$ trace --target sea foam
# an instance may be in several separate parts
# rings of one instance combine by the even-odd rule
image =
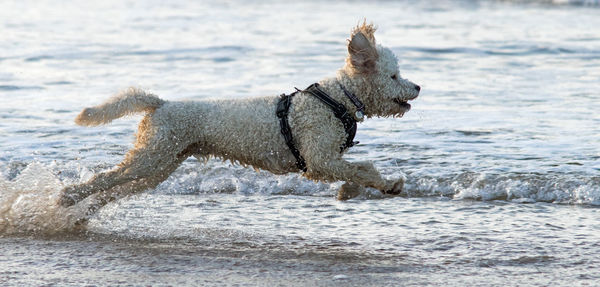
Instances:
[[[67,208],[62,207],[57,203],[63,184],[57,176],[48,168],[38,163],[30,163],[14,180],[7,180],[0,178],[0,235],[23,234],[52,234],[72,231],[79,228],[77,223],[86,217],[88,200],[74,206]]]

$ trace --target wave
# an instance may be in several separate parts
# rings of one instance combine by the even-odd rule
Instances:
[[[424,197],[441,196],[457,199],[481,200],[485,201],[494,200],[504,200],[522,203],[547,202],[565,204],[600,205],[600,177],[575,174],[546,174],[524,173],[502,174],[467,172],[457,174],[444,177],[430,177],[410,178],[405,187],[405,196],[420,196]]]
[[[43,87],[39,86],[26,86],[8,85],[0,85],[0,91],[9,91],[28,90],[40,90],[44,89]]]
[[[600,57],[600,53],[596,50],[579,47],[562,47],[556,46],[524,43],[523,44],[503,45],[487,47],[442,47],[438,48],[426,47],[410,47],[412,46],[397,47],[394,49],[401,50],[400,54],[405,54],[404,51],[414,52],[418,52],[426,54],[437,54],[441,55],[448,54],[456,54],[498,56],[516,56],[539,55],[571,55],[575,57],[582,57],[589,58]]]
[[[513,3],[519,5],[538,5],[559,6],[575,6],[596,7],[600,7],[600,0],[497,0],[491,2]],[[477,3],[482,1],[471,1]]]
[[[570,173],[510,173],[502,174],[487,172],[465,171],[453,174],[425,175],[414,173],[405,174],[394,167],[385,177],[392,178],[406,177],[406,183],[401,196],[408,197],[443,197],[458,200],[503,200],[522,203],[545,202],[584,205],[600,205],[600,177],[586,174]],[[235,193],[267,195],[289,194],[293,195],[335,197],[341,182],[327,184],[308,180],[297,174],[279,175],[218,163],[215,161],[203,167],[194,163],[183,166],[168,180],[156,188],[153,192],[162,193]],[[377,190],[369,188],[357,199],[376,199],[388,197]]]
[[[600,205],[600,177],[575,174],[498,174],[467,172],[444,176],[419,176],[414,173],[405,175],[399,172],[388,177],[407,176],[407,181],[401,197],[438,197],[459,200],[503,200],[518,203],[550,202],[564,204],[587,205]],[[25,234],[44,234],[48,235],[78,231],[85,227],[79,223],[91,217],[87,212],[94,203],[93,196],[72,207],[66,208],[59,206],[58,199],[62,188],[67,184],[84,181],[92,175],[89,170],[67,166],[50,166],[39,163],[31,163],[22,168],[8,172],[10,180],[0,178],[0,235]],[[330,197],[334,198],[342,182],[330,183],[314,182],[306,179],[297,174],[275,175],[265,172],[256,172],[250,169],[211,161],[208,165],[184,164],[172,176],[149,193],[169,194],[239,193],[245,196],[261,196],[285,195]],[[369,187],[354,200],[381,199],[391,197]]]
[[[212,46],[183,48],[161,49],[137,49],[133,47],[125,47],[108,50],[78,51],[56,52],[39,54],[39,53],[24,55],[13,55],[2,59],[21,59],[26,62],[38,62],[50,60],[72,60],[100,58],[98,59],[129,57],[140,57],[157,56],[168,61],[182,60],[186,61],[193,60],[204,60],[218,62],[224,62],[233,61],[253,50],[250,46],[246,46],[225,45],[227,46]]]
[[[595,7],[600,6],[600,0],[539,0],[537,1],[532,1],[533,3],[537,2],[545,4],[558,5],[579,6],[591,6]],[[523,1],[514,1],[517,2],[525,2]]]

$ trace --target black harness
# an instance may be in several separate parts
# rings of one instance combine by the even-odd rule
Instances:
[[[296,147],[294,143],[288,120],[289,108],[291,104],[291,99],[299,92],[305,92],[312,95],[331,108],[335,116],[342,122],[347,136],[346,141],[340,146],[340,153],[358,143],[353,140],[355,136],[357,127],[357,123],[354,117],[349,114],[345,106],[332,98],[320,88],[318,83],[314,83],[302,91],[297,89],[297,91],[289,95],[282,94],[276,110],[276,114],[280,121],[281,132],[284,137],[286,143],[292,153],[296,159],[296,167],[304,172],[307,170],[305,161]],[[364,106],[357,97],[349,92],[340,84],[340,86],[346,95],[354,104],[357,108],[356,117],[362,119],[364,115]]]

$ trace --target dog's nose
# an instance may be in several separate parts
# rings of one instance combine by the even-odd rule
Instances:
[[[418,85],[415,85],[415,89],[418,91],[422,90],[420,89],[422,88]]]

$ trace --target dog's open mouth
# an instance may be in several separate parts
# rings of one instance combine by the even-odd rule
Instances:
[[[393,100],[401,107],[407,111],[410,110],[411,106],[411,105],[407,103],[407,101],[402,100],[399,98],[394,98]]]

